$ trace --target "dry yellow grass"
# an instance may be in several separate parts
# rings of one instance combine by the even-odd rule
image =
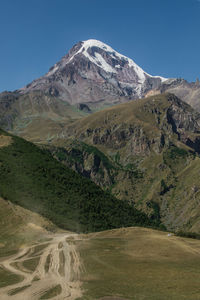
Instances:
[[[45,237],[48,232],[47,228],[51,230],[57,230],[56,226],[46,219],[37,214],[30,211],[12,203],[1,198],[0,199],[0,258],[12,254],[18,250],[18,249],[26,244],[31,244],[36,241]]]
[[[200,290],[199,286],[200,278],[200,241],[173,236],[168,236],[168,232],[162,232],[149,229],[139,228],[124,228],[117,230],[112,230],[86,236],[84,241],[78,243],[78,245],[85,268],[85,272],[82,273],[83,286],[85,293],[82,299],[94,300],[95,299],[102,299],[104,297],[119,297],[134,300],[146,299],[151,300],[169,300],[191,299],[196,300],[200,299]]]

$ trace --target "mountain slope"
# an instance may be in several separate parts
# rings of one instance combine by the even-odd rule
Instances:
[[[54,141],[55,145],[62,149],[51,149],[52,153],[62,162],[95,182],[106,189],[110,189],[116,197],[133,203],[150,215],[152,219],[161,218],[168,229],[200,232],[199,187],[197,174],[200,170],[200,114],[194,111],[190,106],[171,94],[165,94],[119,105],[91,115],[76,122],[64,130],[60,139]]]
[[[167,92],[175,94],[178,97],[190,105],[195,109],[200,112],[200,85],[199,80],[190,83],[183,79],[179,79],[171,81],[170,81],[163,83],[160,89],[160,90],[162,93]]]
[[[48,151],[42,150],[33,144],[24,140],[1,131],[0,136],[1,145],[0,150],[0,195],[3,199],[8,200],[25,208],[44,216],[62,228],[78,231],[92,231],[136,224],[151,225],[156,223],[149,220],[146,215],[138,211],[126,202],[120,201],[108,193],[106,193],[89,180],[84,178],[55,160]]]
[[[40,140],[48,140],[60,133],[63,126],[88,114],[73,106],[72,106],[56,97],[46,94],[41,91],[35,91],[21,96],[18,91],[14,92],[5,92],[0,94],[0,126],[6,130],[12,131],[15,134],[20,135],[30,140],[40,142]]]
[[[13,203],[7,200],[0,198],[0,257],[12,255],[19,247],[26,243],[31,243],[36,240],[44,238],[48,231],[53,232],[59,229],[48,220],[37,214],[31,211]]]

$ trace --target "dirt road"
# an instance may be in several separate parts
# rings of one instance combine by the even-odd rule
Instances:
[[[31,300],[45,299],[45,294],[48,292],[51,299],[56,300],[68,299],[71,300],[79,298],[81,295],[81,284],[79,278],[80,277],[81,265],[78,253],[76,251],[73,240],[78,239],[78,234],[57,234],[52,236],[52,240],[29,247],[24,248],[15,255],[4,260],[1,264],[4,268],[16,274],[21,275],[25,278],[23,281],[17,284],[11,285],[0,289],[0,299],[5,300],[9,299],[22,300]],[[33,264],[37,264],[36,268],[33,269]]]

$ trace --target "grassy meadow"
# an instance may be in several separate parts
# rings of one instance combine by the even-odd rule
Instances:
[[[146,299],[151,300],[178,300],[183,299],[192,300],[196,300],[200,299],[200,289],[199,285],[200,279],[200,241],[173,236],[168,236],[168,233],[149,229],[132,227],[106,231],[100,233],[87,235],[84,240],[77,243],[84,266],[82,277],[84,293],[81,300],[107,299],[103,297],[109,297],[114,300],[119,298],[123,299],[140,300]]]

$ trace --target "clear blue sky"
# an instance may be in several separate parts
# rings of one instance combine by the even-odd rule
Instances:
[[[78,41],[92,38],[100,40],[108,44],[118,51],[130,57],[146,71],[153,75],[161,75],[167,77],[181,77],[194,82],[200,75],[200,1],[194,0],[73,0],[0,0],[0,91],[18,89],[47,72],[49,68],[68,52],[71,47]]]

